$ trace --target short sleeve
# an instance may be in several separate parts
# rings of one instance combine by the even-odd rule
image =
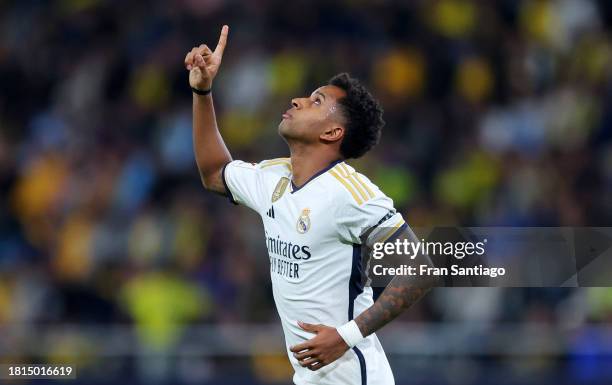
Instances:
[[[238,160],[234,160],[226,165],[223,169],[222,176],[224,184],[231,202],[237,204],[241,204],[259,212],[263,198],[263,173],[257,164],[250,163]]]
[[[370,247],[377,242],[384,242],[398,234],[407,226],[401,214],[397,212],[393,206],[393,201],[378,190],[374,198],[360,204],[353,200],[349,200],[340,211],[338,215],[339,232],[344,241],[356,244],[362,244]]]

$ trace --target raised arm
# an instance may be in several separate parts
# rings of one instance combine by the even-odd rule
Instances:
[[[229,28],[225,25],[222,29],[218,43],[214,51],[210,50],[208,46],[204,44],[194,48],[185,56],[185,66],[189,73],[189,83],[193,90],[193,139],[195,156],[202,183],[206,189],[222,194],[227,194],[222,178],[222,170],[225,165],[232,160],[231,156],[221,136],[217,125],[211,90],[212,84],[220,66],[224,49],[226,45]]]

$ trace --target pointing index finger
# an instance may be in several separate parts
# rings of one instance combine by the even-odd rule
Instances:
[[[222,28],[218,43],[215,49],[214,54],[218,54],[218,55],[222,56],[225,48],[226,46],[228,33],[230,28],[226,25],[225,24]]]

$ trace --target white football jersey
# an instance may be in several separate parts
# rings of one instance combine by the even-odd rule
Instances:
[[[291,162],[289,158],[279,158],[254,164],[236,160],[229,163],[223,170],[223,179],[232,201],[247,206],[260,214],[264,224],[265,240],[269,255],[274,300],[282,322],[287,349],[314,336],[298,327],[298,321],[335,327],[340,326],[351,320],[373,304],[372,288],[366,287],[365,266],[366,262],[362,256],[362,246],[369,246],[373,243],[386,240],[398,233],[406,226],[402,216],[394,209],[392,200],[386,196],[367,178],[342,161],[338,161],[316,174],[299,188],[292,184]],[[324,380],[333,376],[330,372],[341,366],[355,368],[357,378],[348,378],[347,383],[365,383],[365,376],[375,368],[367,367],[367,359],[377,361],[374,365],[389,364],[374,333],[334,363],[314,372],[301,367],[288,349],[289,359],[295,370],[294,383],[299,384],[334,382]],[[376,383],[370,374],[368,383]]]

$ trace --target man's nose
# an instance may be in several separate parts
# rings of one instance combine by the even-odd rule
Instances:
[[[301,105],[299,104],[299,100],[295,98],[291,101],[292,106],[296,108],[297,109],[301,108]]]

